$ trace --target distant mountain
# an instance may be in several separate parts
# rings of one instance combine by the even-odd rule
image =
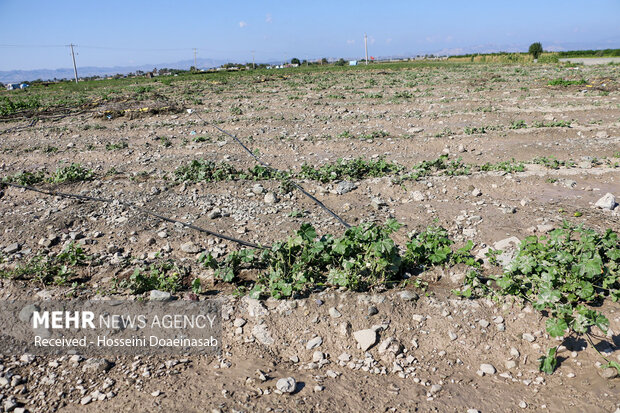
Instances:
[[[78,66],[78,74],[80,77],[101,76],[120,74],[125,74],[139,70],[142,71],[151,71],[155,68],[188,69],[195,64],[193,60],[184,60],[172,63],[147,64],[132,66],[94,67],[90,66],[82,67]],[[5,83],[15,83],[24,81],[62,79],[72,79],[74,76],[73,68],[62,68],[58,69],[19,70],[5,71],[0,71],[0,82]],[[205,59],[197,59],[198,68],[203,69],[218,67],[228,62],[223,60]]]

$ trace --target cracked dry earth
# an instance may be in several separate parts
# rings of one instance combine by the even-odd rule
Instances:
[[[339,195],[338,183],[302,182],[303,186],[351,224],[393,217],[405,225],[394,237],[402,242],[405,232],[422,229],[434,221],[446,228],[458,245],[472,238],[476,252],[505,239],[545,233],[568,220],[598,230],[620,230],[619,206],[610,210],[594,206],[607,192],[620,198],[620,95],[618,87],[619,66],[495,65],[442,65],[362,70],[266,73],[257,76],[232,73],[223,78],[204,75],[167,84],[153,81],[147,99],[165,98],[182,108],[196,111],[107,119],[92,111],[1,135],[0,169],[2,177],[25,171],[54,170],[62,163],[76,162],[94,171],[94,181],[58,185],[58,191],[122,199],[213,231],[264,244],[283,239],[303,222],[311,222],[319,233],[342,234],[342,226],[297,191],[266,200],[264,192],[279,192],[277,181],[249,181],[186,183],[174,182],[174,169],[194,159],[225,161],[240,169],[252,167],[252,159],[230,138],[202,123],[195,113],[242,138],[266,162],[280,169],[298,170],[303,162],[318,165],[358,156],[370,159],[381,157],[407,167],[446,154],[474,165],[514,160],[525,163],[524,172],[480,172],[452,177],[439,174],[396,185],[390,176],[356,181],[352,191]],[[450,293],[462,285],[465,268],[436,269],[419,276],[429,283],[427,290],[399,289],[358,293],[328,288],[299,299],[257,301],[234,294],[234,287],[215,280],[197,264],[196,252],[206,250],[222,257],[237,245],[152,219],[130,208],[46,196],[5,186],[0,202],[2,268],[10,268],[38,253],[59,252],[71,241],[82,243],[87,254],[97,256],[97,264],[80,271],[78,284],[43,285],[31,279],[0,279],[1,299],[139,298],[115,287],[114,281],[155,260],[168,257],[192,269],[178,298],[186,297],[192,277],[202,278],[205,295],[223,300],[223,349],[219,357],[122,357],[92,358],[5,354],[0,359],[0,405],[7,411],[154,411],[289,412],[369,411],[504,412],[508,411],[613,412],[620,408],[620,379],[603,377],[597,352],[584,340],[567,340],[559,355],[561,363],[553,376],[538,372],[538,359],[555,341],[546,334],[541,313],[513,301],[465,300]],[[596,347],[611,359],[620,361],[620,307],[608,299],[601,309],[611,322],[608,336],[600,335]],[[549,79],[586,79],[601,86],[547,86]],[[574,162],[552,168],[534,161],[541,157]],[[293,393],[281,393],[279,379],[294,377]],[[558,125],[563,121],[571,126],[535,127],[536,122]],[[521,119],[528,127],[511,129],[512,123]],[[118,142],[127,142],[126,148],[105,149]],[[363,351],[358,340],[373,344]]]

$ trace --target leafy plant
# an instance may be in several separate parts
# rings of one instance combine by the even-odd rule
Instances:
[[[486,293],[515,296],[531,303],[534,308],[548,315],[546,322],[546,332],[553,337],[564,337],[568,334],[585,335],[591,344],[591,328],[596,327],[605,333],[609,325],[608,319],[601,313],[593,308],[606,298],[610,298],[614,301],[620,300],[620,252],[618,234],[610,229],[603,234],[565,222],[562,228],[557,229],[545,236],[529,236],[521,242],[517,256],[501,275],[493,277],[498,290],[487,290]],[[549,349],[547,355],[539,360],[541,370],[551,374],[557,365],[555,349]],[[472,284],[472,278],[465,281]]]
[[[121,288],[127,288],[134,294],[139,294],[153,290],[158,290],[172,292],[176,292],[181,286],[181,282],[184,276],[188,274],[188,269],[177,266],[172,260],[168,260],[154,263],[145,268],[140,267],[135,269],[132,275],[126,280],[122,280],[117,284]]]
[[[56,169],[58,170],[48,178],[49,182],[54,183],[61,183],[72,182],[87,181],[92,179],[94,175],[93,171],[82,167],[80,164],[72,163],[68,166]]]
[[[352,160],[348,160],[338,159],[336,163],[323,165],[317,168],[311,165],[304,163],[298,176],[301,178],[315,180],[323,182],[328,182],[336,180],[341,180],[346,178],[356,180],[368,177],[379,177],[395,173],[401,170],[402,166],[389,162],[382,158],[375,160],[366,160],[363,158],[357,158]]]

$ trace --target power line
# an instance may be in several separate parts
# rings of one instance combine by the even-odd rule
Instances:
[[[232,138],[258,163],[262,166],[278,173],[282,173],[279,170],[267,164],[259,159],[239,138],[214,124],[205,120],[195,111],[192,112],[204,123],[213,127],[222,133]],[[333,217],[337,219],[345,228],[350,228],[350,225],[342,218],[325,205],[319,200],[308,192],[300,185],[291,179],[291,184],[316,204],[327,212]]]

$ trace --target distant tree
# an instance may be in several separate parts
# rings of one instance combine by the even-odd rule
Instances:
[[[534,59],[538,59],[539,55],[544,52],[541,44],[540,42],[534,42],[536,43],[532,43],[529,47],[529,51],[528,52],[533,55]]]
[[[342,58],[340,58],[336,63],[335,61],[334,65],[339,66],[344,66],[346,63],[344,59]]]
[[[327,57],[326,59],[325,57],[321,59],[321,64],[328,64],[328,62]]]
[[[300,65],[301,62],[300,61],[298,58],[292,58],[290,63],[294,65],[295,64]]]

